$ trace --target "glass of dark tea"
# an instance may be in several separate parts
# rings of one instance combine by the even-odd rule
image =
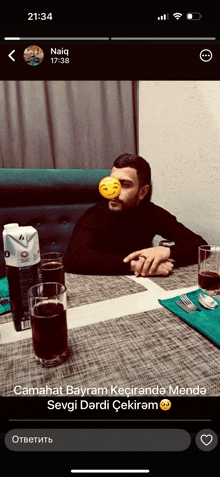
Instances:
[[[210,295],[214,295],[219,293],[220,283],[220,246],[214,245],[205,245],[199,246],[198,253],[198,283],[199,287],[206,291]]]
[[[68,355],[67,323],[66,318],[66,310],[67,306],[66,293],[66,287],[60,283],[52,282],[50,283],[43,283],[36,285],[29,289],[28,294],[29,307],[31,318],[33,344],[36,360],[44,367],[48,367],[57,366],[67,359]]]
[[[63,260],[63,255],[59,252],[47,252],[49,253],[44,253],[41,257],[41,263],[42,281],[43,283],[48,282],[57,282],[61,283],[65,285],[64,269]]]

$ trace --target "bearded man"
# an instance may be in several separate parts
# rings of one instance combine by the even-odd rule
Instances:
[[[172,271],[173,267],[195,263],[198,259],[198,246],[207,243],[202,237],[196,234],[177,221],[176,217],[164,209],[156,205],[149,200],[151,185],[151,170],[147,161],[139,156],[131,154],[124,154],[115,159],[111,172],[111,176],[118,179],[121,185],[120,195],[112,199],[102,199],[95,205],[87,210],[83,216],[79,219],[75,227],[65,255],[65,271],[70,272],[84,274],[120,275],[133,273],[137,276],[169,275]],[[157,246],[152,247],[152,241],[156,234],[165,238]]]

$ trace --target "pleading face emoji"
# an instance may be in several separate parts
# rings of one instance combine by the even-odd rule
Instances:
[[[111,199],[117,197],[119,194],[121,190],[121,185],[119,180],[118,179],[111,176],[107,176],[100,181],[99,186],[99,191],[102,196],[107,199]]]
[[[160,408],[165,411],[169,410],[171,407],[171,401],[167,399],[164,399],[160,401]]]

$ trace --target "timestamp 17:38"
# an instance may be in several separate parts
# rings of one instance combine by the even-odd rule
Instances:
[[[51,60],[53,64],[58,63],[63,63],[61,64],[68,63],[69,63],[70,59],[69,58],[65,58],[61,57],[61,58],[54,57],[49,59]]]

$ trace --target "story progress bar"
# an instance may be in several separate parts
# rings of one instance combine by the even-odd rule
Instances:
[[[35,40],[48,41],[52,40],[63,41],[61,40],[70,41],[154,41],[163,40],[168,41],[172,40],[185,41],[193,40],[196,41],[200,40],[207,41],[212,41],[216,40],[216,37],[5,37],[4,40],[7,41],[13,41],[26,40],[31,41]]]

